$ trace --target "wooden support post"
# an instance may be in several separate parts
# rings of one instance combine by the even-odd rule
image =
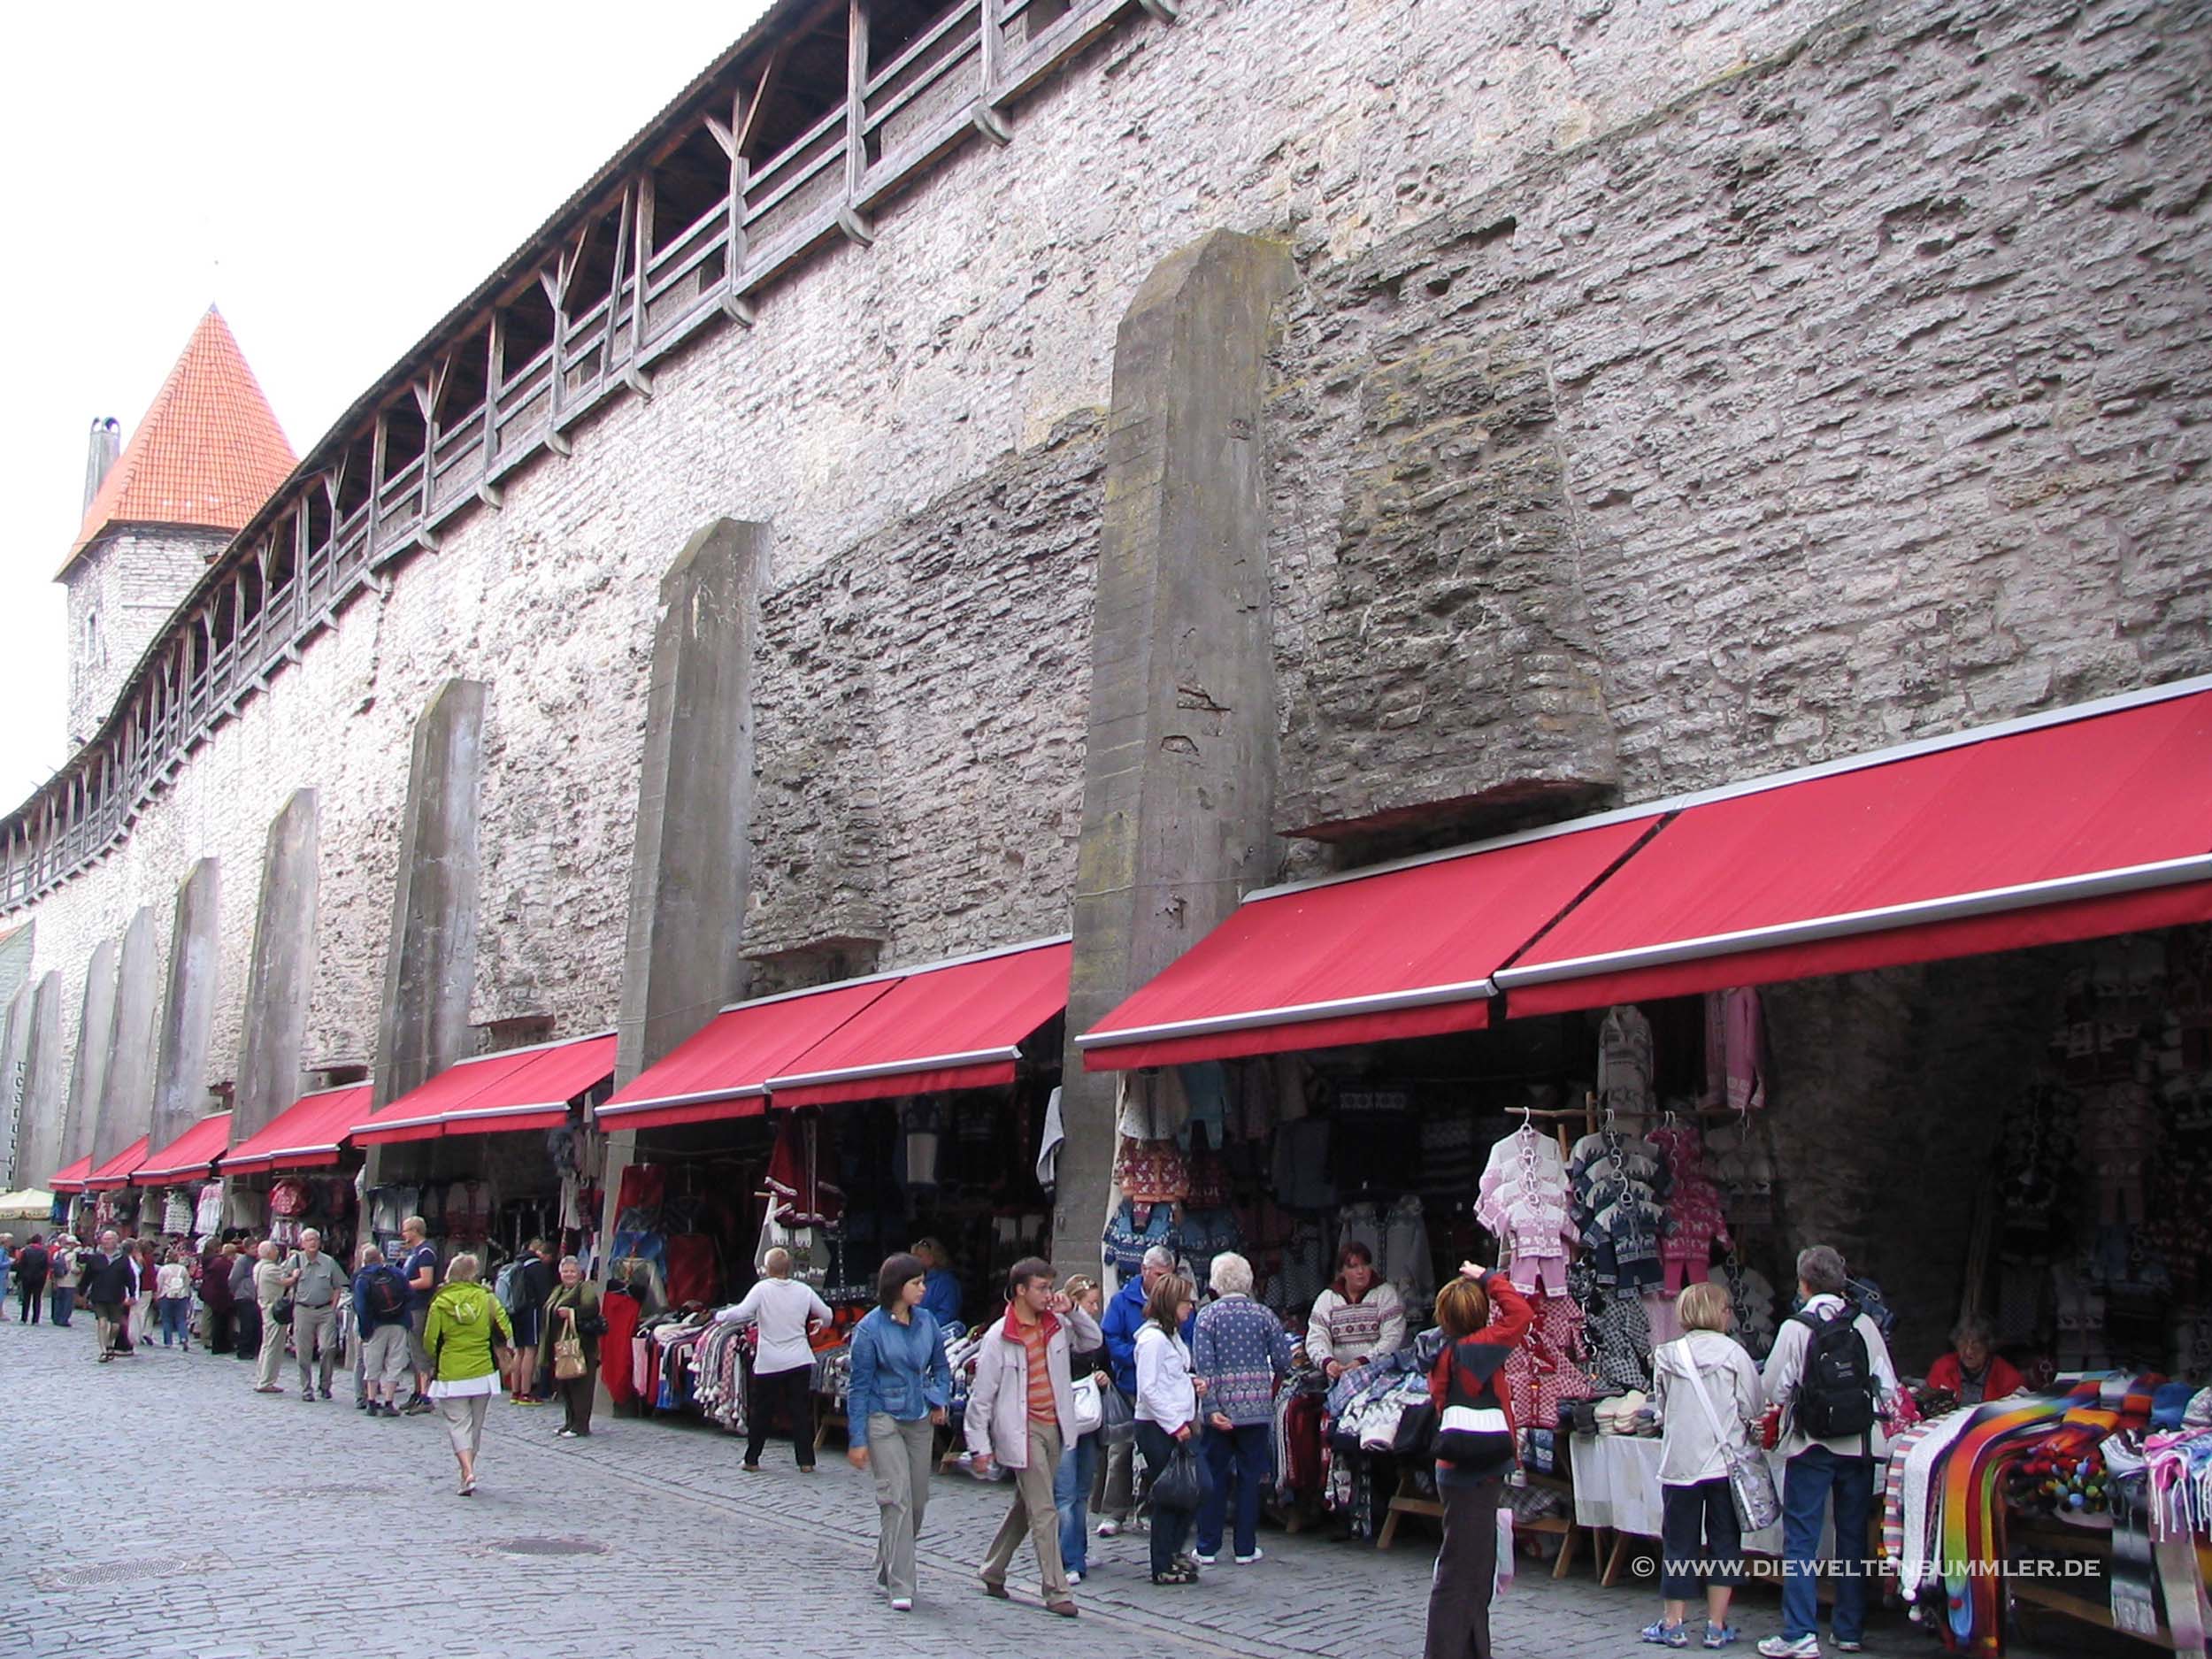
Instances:
[[[741,80],[733,89],[730,124],[726,135],[718,131],[717,136],[724,140],[729,165],[728,180],[726,266],[720,308],[734,320],[749,326],[753,319],[751,307],[740,297],[739,285],[746,257],[745,203],[748,167],[743,150],[743,139],[752,111],[747,107]]]
[[[635,364],[645,343],[649,272],[653,248],[656,200],[655,182],[649,168],[641,175],[636,189],[634,240],[634,290],[632,304],[632,336],[631,360]],[[640,374],[632,388],[642,396],[650,396],[650,384]]]
[[[373,564],[378,542],[379,521],[380,518],[380,493],[386,463],[388,424],[384,412],[380,411],[374,416],[369,486],[366,498],[368,513],[365,545],[365,564]],[[334,541],[335,538],[335,526],[334,521]]]
[[[480,472],[487,478],[498,459],[498,403],[507,325],[504,311],[495,306],[487,332],[485,374],[483,459]],[[479,496],[489,485],[479,483]],[[488,503],[496,506],[495,499]]]
[[[865,96],[869,58],[869,19],[866,0],[849,0],[848,82],[844,200],[836,217],[838,225],[849,239],[865,247],[873,243],[872,228],[857,206],[862,178],[866,169],[865,140]]]

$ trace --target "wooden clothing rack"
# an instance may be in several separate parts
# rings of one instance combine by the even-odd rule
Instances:
[[[1527,1534],[1553,1534],[1562,1538],[1560,1548],[1552,1568],[1552,1578],[1565,1578],[1586,1532],[1573,1518],[1571,1480],[1564,1477],[1531,1472],[1525,1477],[1527,1487],[1554,1492],[1565,1499],[1564,1512],[1524,1520],[1517,1517],[1513,1527],[1517,1538]],[[1402,1470],[1398,1492],[1391,1499],[1375,1545],[1379,1551],[1392,1548],[1402,1518],[1409,1516],[1441,1521],[1443,1511],[1440,1500],[1422,1496],[1414,1471]]]

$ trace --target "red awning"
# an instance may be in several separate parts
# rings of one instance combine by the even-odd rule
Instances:
[[[133,1186],[150,1187],[207,1178],[213,1164],[227,1148],[232,1113],[225,1112],[205,1116],[167,1145],[150,1154],[129,1179]]]
[[[1445,855],[1250,895],[1233,916],[1078,1040],[1087,1070],[1118,1070],[1433,1035],[1485,1025],[1494,972],[1567,908],[1652,828],[1656,818],[1640,816],[1517,836]]]
[[[298,1169],[337,1164],[341,1148],[349,1142],[350,1127],[367,1113],[371,1094],[370,1085],[361,1083],[304,1094],[264,1129],[252,1135],[220,1160],[222,1171],[232,1175],[250,1171]]]
[[[60,1194],[74,1194],[85,1190],[85,1181],[91,1170],[91,1159],[88,1154],[77,1159],[57,1172],[48,1184],[49,1190]]]
[[[1744,786],[1682,803],[1647,842],[1497,978],[1513,1015],[1539,1014],[2054,943],[2212,919],[2212,682],[2196,681]]]
[[[568,1102],[612,1076],[616,1039],[611,1033],[482,1055],[456,1064],[354,1125],[351,1139],[358,1145],[385,1144],[461,1134],[558,1127],[568,1121]]]
[[[1072,947],[1063,940],[1023,946],[909,972],[882,995],[767,1081],[775,1105],[794,1107],[1009,1085],[1014,1081],[1019,1043],[1056,1018],[1066,1005]]]
[[[150,1136],[142,1134],[126,1148],[93,1170],[84,1181],[84,1190],[93,1192],[119,1189],[128,1185],[130,1175],[145,1161]]]
[[[595,1118],[608,1130],[645,1129],[765,1113],[768,1080],[857,1013],[886,995],[897,982],[897,976],[885,976],[734,1004],[595,1110]]]

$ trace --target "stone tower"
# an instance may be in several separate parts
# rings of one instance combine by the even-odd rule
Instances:
[[[119,457],[115,453],[117,430],[111,419],[93,422],[82,525],[57,579],[68,588],[69,663],[68,736],[73,749],[92,738],[139,656],[215,556],[292,471],[296,458],[222,316],[211,306]]]

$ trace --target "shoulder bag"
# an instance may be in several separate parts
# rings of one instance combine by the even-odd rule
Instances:
[[[1698,1398],[1715,1438],[1721,1448],[1726,1478],[1740,1528],[1746,1534],[1771,1527],[1781,1519],[1782,1509],[1771,1471],[1763,1452],[1755,1447],[1739,1444],[1723,1431],[1721,1421],[1707,1393],[1686,1340],[1683,1349],[1692,1390]]]
[[[1205,1471],[1190,1440],[1179,1443],[1164,1468],[1153,1479],[1148,1495],[1151,1505],[1157,1509],[1178,1513],[1195,1512],[1204,1501],[1208,1483]]]
[[[1101,1430],[1104,1420],[1100,1379],[1094,1371],[1075,1379],[1071,1385],[1074,1436],[1079,1437]]]

